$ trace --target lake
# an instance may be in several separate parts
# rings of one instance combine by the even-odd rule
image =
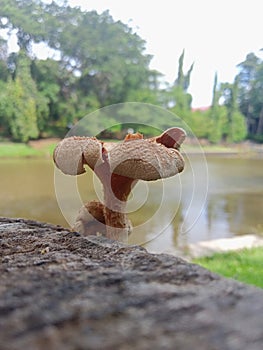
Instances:
[[[235,156],[209,155],[205,158],[201,155],[187,155],[186,160],[186,167],[182,174],[166,180],[149,183],[141,181],[135,187],[128,202],[127,211],[134,227],[133,232],[129,239],[130,244],[141,244],[151,251],[158,252],[176,252],[186,249],[188,244],[200,241],[246,234],[263,234],[263,158],[243,158]],[[99,183],[91,171],[78,177],[66,176],[55,170],[51,159],[17,159],[7,160],[1,159],[0,164],[0,181],[1,185],[0,216],[13,217],[21,217],[58,224],[68,227],[72,224],[81,204],[90,200],[103,197]]]

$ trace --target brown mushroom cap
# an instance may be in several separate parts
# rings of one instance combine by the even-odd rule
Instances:
[[[98,161],[102,159],[102,143],[95,138],[83,137],[70,137],[62,140],[57,146],[54,151],[53,156],[54,161],[57,167],[64,173],[70,175],[76,175],[81,174],[85,172],[84,164],[88,165],[93,169]]]
[[[59,143],[55,150],[53,155],[55,164],[63,173],[71,175],[77,175],[85,172],[85,163],[93,169],[105,162],[109,164],[109,169],[112,173],[136,180],[143,180],[150,181],[169,177],[181,172],[184,167],[184,161],[182,156],[177,149],[183,141],[186,135],[183,129],[173,128],[167,130],[157,138],[149,139],[142,139],[136,133],[136,137],[130,137],[121,143],[115,144],[104,144],[95,138],[85,137],[72,137],[66,138]],[[103,158],[103,149],[107,156]]]
[[[176,149],[168,148],[162,144],[153,142],[146,139],[141,139],[137,140],[134,140],[130,142],[125,142],[118,144],[110,151],[108,155],[111,171],[116,174],[132,178],[133,179],[139,179],[148,181],[155,180],[162,178],[166,178],[175,175],[183,170],[184,166],[184,161],[182,156]]]
[[[182,128],[174,127],[166,130],[158,137],[156,138],[156,142],[159,143],[160,143],[169,148],[174,148],[179,149],[186,137],[186,133]]]

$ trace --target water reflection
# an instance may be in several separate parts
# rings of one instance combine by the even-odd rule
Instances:
[[[50,159],[41,160],[33,159],[17,159],[13,160],[0,160],[0,181],[1,185],[0,200],[0,215],[10,217],[21,217],[61,224],[62,225],[67,225],[66,221],[62,216],[56,200],[53,182],[53,165]]]
[[[250,193],[242,192],[240,193],[235,193],[211,195],[206,211],[208,228],[210,234],[216,230],[215,223],[218,222],[225,222],[227,227],[226,228],[230,235],[255,234],[259,234],[263,232],[263,221],[262,216],[263,212],[262,205],[262,198],[263,192]]]
[[[143,183],[135,187],[128,205],[129,216],[135,228],[130,238],[130,243],[144,243],[149,250],[160,252],[167,251],[175,252],[185,248],[188,243],[217,238],[229,237],[242,234],[263,232],[263,159],[253,159],[227,158],[209,156],[207,159],[209,179],[209,186],[207,192],[207,180],[204,175],[203,162],[199,156],[188,157],[185,171],[179,176],[169,179],[152,183]],[[28,218],[68,226],[68,221],[74,220],[79,204],[74,205],[73,194],[68,184],[69,177],[63,178],[65,182],[61,189],[61,195],[67,220],[63,216],[57,203],[54,187],[54,169],[51,159],[41,160],[0,160],[0,179],[1,183],[0,204],[0,215],[4,216]],[[101,197],[100,187],[93,178],[92,171],[77,178],[77,187],[79,191],[81,201],[87,201]]]

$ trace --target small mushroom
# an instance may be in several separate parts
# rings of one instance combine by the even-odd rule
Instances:
[[[170,128],[157,137],[146,139],[140,133],[128,134],[125,138],[123,142],[115,144],[109,144],[98,140],[94,137],[72,137],[66,138],[59,143],[54,151],[53,157],[56,165],[63,173],[70,175],[77,175],[85,172],[85,165],[88,165],[96,174],[102,183],[104,192],[104,204],[97,201],[92,201],[86,204],[81,208],[75,223],[73,229],[85,235],[101,233],[112,239],[125,240],[131,231],[131,224],[127,217],[125,210],[128,197],[132,189],[136,184],[138,180],[152,181],[173,176],[181,172],[184,168],[184,161],[179,149],[186,136],[185,130],[178,128]]]

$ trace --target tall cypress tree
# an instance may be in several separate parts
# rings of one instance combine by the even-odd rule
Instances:
[[[191,75],[194,65],[195,64],[192,64],[186,74],[184,74],[184,58],[185,52],[183,49],[183,51],[179,58],[178,65],[178,74],[173,86],[172,86],[170,94],[174,101],[175,106],[174,111],[185,119],[189,113],[191,108],[192,96],[187,92],[190,82]]]

